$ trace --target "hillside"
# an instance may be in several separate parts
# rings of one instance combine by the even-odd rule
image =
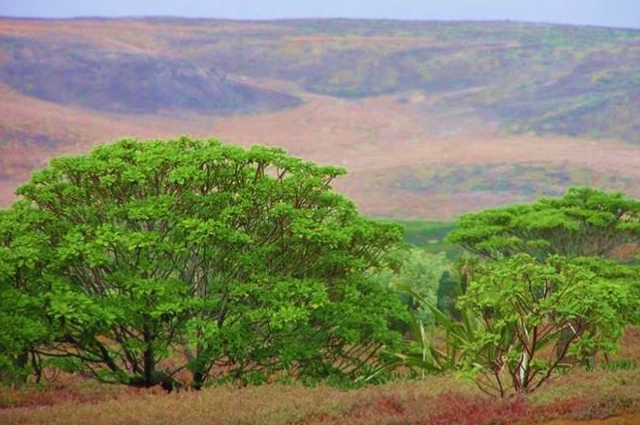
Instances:
[[[346,166],[352,173],[337,186],[356,200],[366,214],[404,218],[451,218],[461,212],[561,193],[567,186],[587,184],[640,196],[640,37],[640,31],[616,29],[497,22],[473,23],[325,20],[246,22],[157,18],[148,19],[0,20],[0,205],[7,205],[16,186],[54,155],[87,151],[91,146],[126,136],[147,138],[168,137],[186,133],[247,145],[258,143],[283,146],[295,155]]]
[[[25,95],[59,104],[68,105],[76,104],[100,111],[112,111],[157,113],[164,110],[179,109],[224,112],[245,112],[265,110],[274,110],[300,105],[300,101],[292,96],[259,89],[227,79],[226,75],[213,68],[198,67],[191,63],[176,59],[137,54],[113,49],[98,49],[91,45],[58,43],[49,43],[15,37],[4,37],[0,41],[5,47],[6,63],[0,73],[0,79],[8,86]]]
[[[465,23],[358,21],[335,20],[272,23],[272,26],[239,33],[222,31],[214,37],[205,33],[174,39],[170,47],[184,52],[184,56],[197,63],[219,66],[226,72],[259,77],[267,76],[294,82],[304,89],[314,93],[345,98],[363,98],[382,95],[395,95],[399,102],[423,102],[425,108],[433,112],[458,113],[469,119],[479,118],[483,121],[492,121],[509,130],[573,136],[596,136],[640,142],[640,119],[628,111],[640,109],[640,71],[637,66],[640,61],[640,31],[548,25],[529,25],[510,23]]]

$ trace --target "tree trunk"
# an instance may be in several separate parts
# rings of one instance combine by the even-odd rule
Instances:
[[[203,372],[199,371],[195,371],[193,374],[193,379],[191,383],[191,388],[195,390],[201,390],[204,384],[205,376]]]
[[[521,355],[521,363],[519,367],[518,373],[519,391],[525,392],[527,384],[528,377],[529,363],[529,357],[526,351],[523,351]]]

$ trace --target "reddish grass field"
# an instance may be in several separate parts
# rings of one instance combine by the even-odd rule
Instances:
[[[5,424],[193,424],[419,424],[463,424],[470,425],[547,423],[551,425],[589,424],[594,425],[635,425],[640,423],[640,369],[621,371],[577,371],[556,378],[537,392],[527,397],[515,397],[504,400],[493,399],[479,392],[472,383],[452,376],[434,376],[414,381],[402,381],[354,390],[344,390],[322,386],[313,388],[298,386],[271,385],[245,388],[215,387],[198,392],[165,394],[159,389],[144,390],[102,385],[72,377],[65,377],[43,389],[0,389],[0,423]],[[640,360],[640,328],[628,329],[618,359]]]

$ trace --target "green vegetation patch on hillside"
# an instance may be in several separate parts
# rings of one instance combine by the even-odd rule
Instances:
[[[435,254],[443,251],[449,259],[454,258],[462,253],[462,249],[456,245],[446,242],[445,238],[455,227],[455,223],[451,222],[429,221],[423,221],[416,220],[412,221],[396,221],[404,227],[404,238],[405,242],[419,247],[426,252]]]

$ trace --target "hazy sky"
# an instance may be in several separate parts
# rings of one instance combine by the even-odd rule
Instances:
[[[239,0],[5,0],[0,0],[0,16],[40,17],[115,16],[145,16],[170,15],[175,16],[244,19],[298,18],[305,17],[332,17],[434,20],[510,20],[640,28],[640,0],[390,0],[273,0],[261,1]]]

